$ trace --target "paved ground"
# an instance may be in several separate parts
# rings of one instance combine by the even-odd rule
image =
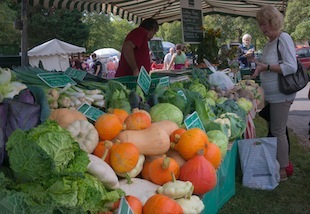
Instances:
[[[310,101],[308,98],[308,93],[310,85],[310,83],[308,83],[308,85],[302,90],[298,92],[297,93],[295,100],[290,109],[289,117],[288,122],[288,127],[297,135],[299,139],[301,144],[306,145],[310,147],[309,133],[310,111]]]

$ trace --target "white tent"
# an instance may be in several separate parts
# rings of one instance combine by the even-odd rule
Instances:
[[[96,53],[97,56],[102,57],[109,57],[118,56],[116,57],[120,58],[121,53],[117,50],[113,48],[101,48],[103,49],[99,49],[93,52]]]
[[[45,70],[51,70],[64,71],[70,66],[69,61],[69,55],[74,54],[86,52],[86,49],[81,47],[76,46],[62,41],[57,39],[53,39],[40,45],[35,47],[28,51],[29,61],[30,65],[32,66],[36,66],[38,67],[40,61],[41,61]]]

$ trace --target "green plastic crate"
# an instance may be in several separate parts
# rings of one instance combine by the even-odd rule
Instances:
[[[237,143],[235,140],[232,145],[230,150],[228,150],[223,162],[217,171],[217,184],[215,188],[211,191],[205,194],[202,199],[205,207],[203,214],[216,214],[223,206],[226,203],[235,195],[235,180],[237,160],[237,156],[238,152],[237,147]]]
[[[121,83],[127,87],[127,88],[131,90],[131,89],[135,89],[137,85],[137,81],[138,77],[136,76],[126,76],[122,77],[114,78],[113,80],[117,81]],[[159,83],[160,77],[153,77],[152,75],[151,79],[151,83],[149,91],[149,93],[153,92],[155,89],[157,84]]]

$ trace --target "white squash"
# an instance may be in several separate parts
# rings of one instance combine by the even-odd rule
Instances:
[[[88,156],[90,160],[90,162],[87,168],[87,172],[92,175],[96,177],[98,180],[102,182],[104,186],[108,189],[118,189],[119,187],[119,183],[118,178],[111,166],[106,163],[105,161],[94,155],[90,154],[88,154]]]
[[[184,198],[176,199],[176,201],[182,208],[184,213],[193,214],[199,214],[204,210],[205,206],[201,199],[198,196],[194,195],[193,195],[189,197],[191,198]]]
[[[139,198],[143,205],[144,205],[147,200],[152,196],[158,193],[156,192],[159,186],[159,185],[153,183],[147,180],[139,178],[132,178],[128,181],[127,179],[123,179],[119,181],[120,186],[119,186],[124,192],[125,190],[126,195],[132,195],[137,197],[138,198]]]
[[[73,138],[78,142],[81,149],[88,153],[92,153],[98,144],[99,140],[99,136],[98,132],[92,123],[91,123],[86,120],[76,120],[68,125],[66,129],[70,132]]]

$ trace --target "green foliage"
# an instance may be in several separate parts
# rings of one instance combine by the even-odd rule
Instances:
[[[15,5],[12,5],[11,1],[7,0],[2,0],[4,1],[0,1],[0,44],[20,44],[20,31],[14,28],[14,20],[16,20],[17,15],[17,11],[12,8]]]
[[[310,23],[309,19],[310,15],[310,2],[307,0],[296,0],[292,1],[289,1],[287,11],[286,9],[285,24],[285,31],[287,31],[293,38],[293,39],[298,41],[303,40],[309,40],[310,38],[309,33],[310,27]]]
[[[181,22],[179,21],[175,21],[171,23],[164,23],[159,27],[159,31],[157,32],[156,36],[163,38],[164,41],[168,41],[173,43],[176,44],[182,43],[183,39],[182,38],[182,33]]]
[[[84,47],[87,39],[89,35],[89,26],[82,22],[82,14],[76,10],[72,11],[66,10],[59,10],[51,11],[43,8],[38,12],[29,15],[31,15],[28,20],[28,46],[33,47],[45,41],[56,38],[67,42],[75,45]]]

